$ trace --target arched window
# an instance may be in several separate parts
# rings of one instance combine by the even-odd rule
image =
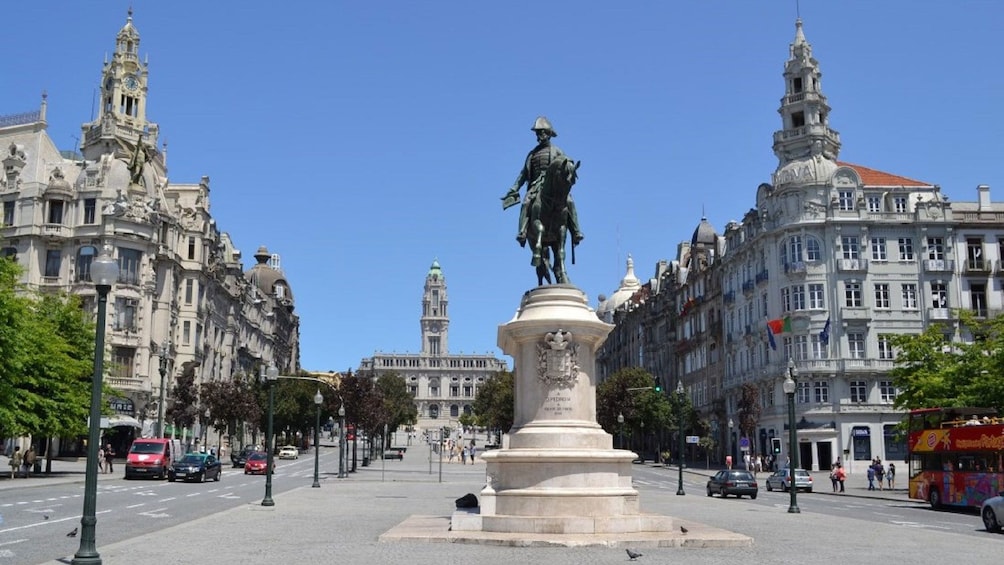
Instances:
[[[463,405],[463,414],[468,415],[472,414],[472,406],[468,404]]]
[[[455,404],[454,404],[450,406],[450,417],[455,418],[459,416],[459,406]]]
[[[76,268],[75,281],[80,282],[90,282],[90,267],[93,260],[97,253],[97,249],[93,246],[87,245],[78,249],[76,260]]]
[[[429,406],[429,417],[432,419],[439,419],[440,409],[438,404],[433,404]]]

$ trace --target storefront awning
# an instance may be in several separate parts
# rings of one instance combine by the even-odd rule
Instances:
[[[134,418],[130,416],[121,414],[117,414],[101,418],[101,428],[104,429],[121,426],[131,427],[139,429],[142,429],[142,425]]]

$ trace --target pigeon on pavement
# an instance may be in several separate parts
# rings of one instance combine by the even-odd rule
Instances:
[[[689,530],[685,527],[684,526],[680,526],[680,529],[681,533],[686,534],[687,534]]]
[[[74,528],[74,529],[65,535],[68,537],[76,537],[78,532],[78,528]]]
[[[629,548],[626,548],[626,552],[629,557],[629,560],[633,561],[642,556],[643,554],[633,551]]]
[[[49,516],[47,515],[43,515],[43,518],[46,520],[50,519],[49,518]]]

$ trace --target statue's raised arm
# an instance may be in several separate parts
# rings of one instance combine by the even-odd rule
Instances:
[[[566,233],[570,233],[573,245],[572,260],[574,265],[574,247],[585,238],[580,229],[576,210],[570,192],[577,178],[578,162],[573,162],[550,140],[557,135],[547,118],[542,116],[536,119],[531,130],[535,132],[538,144],[530,151],[516,180],[502,199],[503,210],[520,202],[520,190],[524,184],[528,187],[520,209],[518,228],[516,238],[521,246],[525,246],[527,241],[531,242],[532,259],[531,263],[536,269],[538,284],[552,283],[551,272],[555,282],[561,284],[571,283],[564,266]],[[553,264],[546,263],[553,254]]]

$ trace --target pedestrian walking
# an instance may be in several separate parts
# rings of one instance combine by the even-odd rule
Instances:
[[[107,470],[107,473],[113,473],[113,460],[115,453],[110,443],[107,443],[104,452],[104,457]]]
[[[25,477],[30,478],[32,472],[36,461],[36,452],[34,446],[30,446],[28,450],[24,455]]]
[[[837,480],[839,484],[839,492],[844,494],[845,490],[846,473],[840,463],[838,463],[837,468],[835,472]]]
[[[835,463],[834,466],[830,473],[830,477],[832,489],[833,492],[838,492],[839,488],[839,482],[837,476],[837,469],[839,468]]]
[[[876,490],[874,485],[875,475],[875,470],[874,465],[870,465],[867,469],[867,476],[868,486],[867,490],[872,491]]]
[[[468,452],[466,447],[462,447],[460,451],[461,458],[461,462],[462,464],[466,465]]]
[[[894,463],[890,462],[887,469],[886,474],[889,489],[892,490],[895,488],[895,475],[896,471]]]
[[[469,451],[470,460],[472,465],[474,464],[476,449],[475,440],[472,439]]]
[[[877,482],[878,490],[884,490],[884,479],[885,471],[880,459],[877,459],[875,465],[875,475]]]
[[[23,457],[20,451],[20,446],[16,446],[9,460],[9,465],[11,468],[11,478],[14,479],[19,471],[21,466],[23,462]]]

